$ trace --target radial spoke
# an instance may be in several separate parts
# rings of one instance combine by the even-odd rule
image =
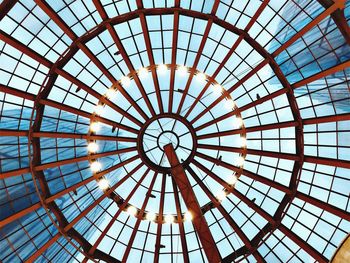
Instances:
[[[124,253],[122,262],[126,262],[126,261],[128,257],[134,241],[141,222],[142,217],[146,207],[148,203],[149,198],[154,186],[155,181],[157,177],[157,173],[154,173],[154,175],[150,184],[145,198],[141,208],[138,214],[137,220],[133,228],[133,231],[130,237],[128,244]]]
[[[200,45],[197,52],[196,57],[193,64],[191,68],[190,74],[188,79],[184,90],[182,94],[180,102],[178,107],[177,114],[180,114],[182,110],[183,104],[184,102],[189,89],[193,78],[200,59],[205,45],[207,41],[209,34],[210,31],[213,24],[213,20],[209,19],[206,26]],[[215,0],[211,13],[214,17],[217,10],[218,6],[220,2],[219,0]]]
[[[41,203],[39,202],[35,204],[20,211],[6,218],[1,221],[0,222],[0,228],[2,228],[6,225],[13,222],[26,215],[40,208],[41,207]]]
[[[65,226],[64,230],[67,231],[70,229],[88,213],[100,203],[102,202],[102,200],[108,196],[128,178],[130,177],[130,174],[129,174],[123,178],[124,179],[117,182],[114,186],[109,189],[102,195],[97,199],[88,207],[84,210],[76,217],[66,226]],[[136,184],[136,185],[131,191],[128,197],[125,201],[119,208],[118,212],[116,213],[120,214],[123,208],[124,209],[125,208],[131,198],[143,181],[147,175],[149,171],[149,167],[140,179]],[[115,223],[115,220],[111,220],[111,222]],[[93,251],[90,252],[93,253]]]
[[[213,74],[210,79],[212,81],[214,81],[217,76],[220,72],[226,63],[231,57],[234,52],[241,42],[243,40],[244,36],[242,33],[235,42],[225,57],[220,63]],[[249,30],[263,11],[268,4],[270,0],[265,0],[260,6],[256,12],[247,25],[244,31],[248,32]],[[185,115],[186,119],[192,111],[203,96],[209,87],[211,83],[209,80],[207,83],[195,100]]]
[[[156,237],[154,262],[159,262],[159,258],[161,243],[161,238],[162,228],[163,218],[160,216],[163,215],[164,207],[165,194],[166,184],[166,174],[163,174],[162,179],[162,183],[160,196],[159,213],[158,212],[157,228]]]
[[[66,165],[68,164],[81,162],[109,156],[112,155],[117,155],[130,152],[136,151],[138,149],[135,147],[128,147],[130,148],[125,148],[117,150],[105,152],[79,157],[67,159],[60,160],[58,161],[41,164],[38,165],[34,167],[35,172],[36,171],[40,171],[51,168]]]
[[[87,184],[92,181],[96,180],[107,174],[112,172],[138,159],[138,155],[135,156],[127,159],[107,169],[97,173],[90,177],[61,191],[45,199],[45,203],[49,203],[61,197],[66,194],[75,190],[78,188],[83,186]]]

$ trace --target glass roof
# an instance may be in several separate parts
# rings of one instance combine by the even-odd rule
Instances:
[[[349,232],[350,226],[350,32],[350,1],[304,0],[171,0],[148,1],[136,0],[51,1],[37,0],[3,0],[0,9],[0,262],[214,262],[216,252],[221,262],[328,262]],[[171,144],[178,162],[164,149]]]

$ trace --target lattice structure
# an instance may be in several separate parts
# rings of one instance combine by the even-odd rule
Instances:
[[[198,0],[147,1],[137,0],[48,1],[40,0],[3,0],[0,6],[0,234],[0,261],[5,262],[216,262],[328,262],[348,234],[350,227],[350,87],[349,83],[350,63],[350,1],[316,0]]]

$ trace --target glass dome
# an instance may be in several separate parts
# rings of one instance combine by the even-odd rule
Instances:
[[[93,0],[85,1],[3,0],[0,6],[0,211],[0,261],[5,262],[314,262],[328,262],[350,232],[350,28],[350,1],[316,0],[168,0]]]

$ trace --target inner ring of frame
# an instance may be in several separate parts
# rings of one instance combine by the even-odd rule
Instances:
[[[143,162],[150,168],[157,172],[162,173],[170,173],[170,166],[166,166],[155,162],[152,158],[149,150],[145,144],[145,137],[149,136],[150,129],[150,125],[154,123],[160,123],[162,119],[165,120],[173,120],[175,124],[177,122],[182,124],[187,130],[182,133],[189,133],[191,137],[191,142],[188,143],[189,147],[182,145],[179,137],[182,134],[178,134],[172,130],[174,129],[169,130],[168,131],[166,127],[157,137],[157,145],[156,147],[160,149],[162,153],[164,153],[162,148],[159,144],[159,139],[163,134],[170,133],[174,134],[176,139],[178,143],[174,147],[177,151],[181,151],[180,147],[186,147],[191,150],[187,155],[186,153],[187,158],[181,161],[184,167],[188,166],[191,162],[195,155],[197,147],[197,140],[196,133],[190,122],[183,117],[177,114],[171,113],[164,113],[155,116],[147,120],[142,127],[137,137],[137,147],[139,155]],[[161,157],[164,161],[165,156]]]

